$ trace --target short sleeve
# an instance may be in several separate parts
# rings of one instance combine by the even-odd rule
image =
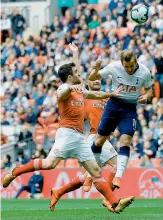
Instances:
[[[59,96],[60,92],[64,91],[64,90],[68,89],[69,85],[68,87],[68,84],[65,83],[63,84],[62,85],[58,87],[57,92],[57,98]]]
[[[152,81],[150,72],[147,72],[144,83],[144,88],[148,88],[152,86]]]
[[[113,65],[112,64],[108,64],[107,66],[99,71],[99,75],[100,74],[102,78],[106,78],[110,75],[112,75],[112,71]]]

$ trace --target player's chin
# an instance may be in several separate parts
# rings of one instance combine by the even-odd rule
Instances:
[[[128,72],[129,75],[133,75],[135,73],[133,72]]]
[[[83,82],[80,80],[76,80],[75,85],[81,84]]]
[[[100,90],[101,86],[100,84],[97,84],[93,85],[92,91],[93,90],[97,91]]]

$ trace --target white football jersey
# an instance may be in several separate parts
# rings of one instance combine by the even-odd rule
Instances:
[[[148,88],[151,87],[152,83],[150,71],[148,70],[146,66],[140,63],[138,63],[139,67],[133,75],[129,75],[125,70],[122,64],[121,65],[121,61],[116,61],[116,62],[109,64],[106,67],[99,71],[100,74],[102,78],[106,78],[109,76],[111,76],[112,80],[112,91],[115,91],[118,87],[123,86],[123,90],[120,94],[120,99],[123,99],[127,101],[127,102],[131,102],[136,103],[138,99],[138,98],[141,94],[141,90],[144,86],[144,88]]]

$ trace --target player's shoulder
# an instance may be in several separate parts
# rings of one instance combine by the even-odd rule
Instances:
[[[147,75],[151,73],[150,72],[148,68],[143,64],[139,62],[138,61],[139,68],[139,72],[140,70],[141,74]]]
[[[64,83],[60,85],[57,90],[58,92],[62,90],[66,89],[70,86],[66,83]]]

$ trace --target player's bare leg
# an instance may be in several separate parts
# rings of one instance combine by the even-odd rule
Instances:
[[[58,158],[48,157],[45,159],[36,159],[32,160],[26,164],[20,167],[13,168],[11,171],[11,173],[6,174],[2,181],[4,189],[5,188],[18,176],[24,173],[32,172],[36,170],[47,170],[54,169],[60,161],[63,158]]]
[[[107,161],[105,165],[107,166],[108,170],[108,175],[107,180],[109,186],[110,184],[110,186],[112,190],[112,192],[115,188],[112,183],[112,181],[115,175],[116,171],[117,158],[116,156]],[[86,192],[90,191],[90,190],[92,186],[92,178],[90,174],[86,172],[87,176],[84,182],[83,187],[84,191]],[[111,205],[109,201],[108,201],[104,198],[102,202],[102,204],[103,206],[108,208],[109,212],[110,211],[112,206]]]
[[[105,165],[109,168],[108,171],[108,181],[107,181],[109,185],[110,185],[112,190],[116,189],[115,188],[112,183],[112,181],[115,175],[116,171],[117,158],[116,156],[112,158],[105,163]],[[86,177],[83,185],[83,189],[85,192],[89,192],[92,186],[92,179],[91,175],[87,172],[86,173]]]
[[[124,209],[131,204],[134,199],[134,197],[129,197],[124,199],[120,199],[116,197],[115,196],[112,191],[110,186],[107,183],[103,176],[102,176],[100,167],[97,165],[96,161],[87,161],[83,163],[82,162],[83,167],[91,174],[93,181],[94,184],[97,190],[109,201],[111,205],[110,210],[111,212],[115,212],[119,213],[120,212]]]
[[[115,187],[120,188],[121,184],[121,179],[123,174],[126,169],[127,166],[130,153],[130,146],[132,139],[132,137],[128,135],[124,134],[125,135],[121,135],[120,140],[120,147],[121,145],[120,149],[117,159],[117,171],[115,177],[112,182]]]

